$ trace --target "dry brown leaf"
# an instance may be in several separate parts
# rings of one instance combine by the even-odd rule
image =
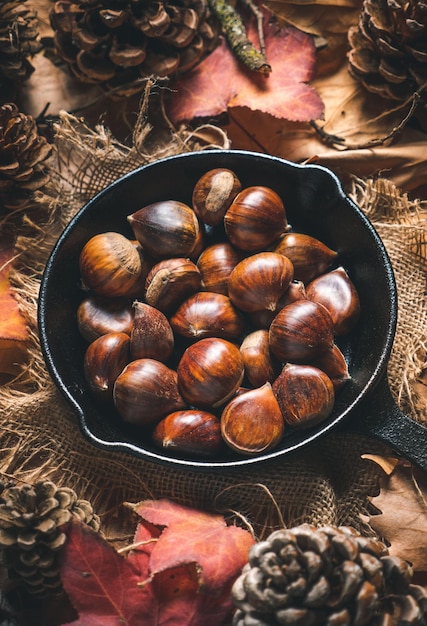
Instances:
[[[370,460],[378,464],[388,476],[394,471],[399,462],[398,458],[390,457],[384,457],[379,455],[369,454],[365,454],[361,456],[364,459]]]
[[[360,84],[349,75],[346,61],[332,76],[315,78],[311,83],[317,90],[325,105],[325,122],[322,128],[326,133],[343,138],[343,145],[329,146],[309,124],[280,122],[268,116],[241,109],[234,109],[230,123],[226,129],[234,147],[265,152],[297,162],[311,161],[340,172],[348,172],[362,178],[372,176],[379,172],[391,180],[403,191],[413,190],[427,183],[427,173],[426,132],[406,127],[392,143],[388,142],[369,148],[358,147],[372,141],[386,137],[404,118],[405,110],[386,110],[387,103],[367,93]]]
[[[332,8],[326,4],[316,3],[311,4],[294,2],[284,2],[281,0],[269,0],[265,3],[280,20],[286,22],[307,33],[320,36],[326,37],[330,34],[344,34],[347,39],[347,32],[349,27],[357,22],[357,18],[360,10],[360,3],[344,4]]]
[[[390,554],[408,560],[416,572],[427,572],[427,475],[408,463],[398,462],[391,473],[382,472],[380,479],[380,494],[370,499],[372,503],[382,513],[368,517],[368,521],[373,530],[390,544],[389,550]],[[388,465],[389,461],[373,458],[369,459],[383,468],[384,464]]]

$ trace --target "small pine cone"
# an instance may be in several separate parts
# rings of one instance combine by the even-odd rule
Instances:
[[[196,65],[217,43],[218,30],[211,18],[207,0],[135,0],[131,2],[123,0],[82,0],[74,2],[70,0],[62,0],[56,3],[49,15],[54,32],[54,44],[58,56],[67,63],[72,73],[84,82],[99,84],[119,96],[128,96],[143,89],[143,79],[152,76],[163,78],[187,71]]]
[[[20,112],[14,103],[7,103],[0,107],[0,211],[10,212],[27,208],[32,199],[34,192],[40,189],[48,182],[50,177],[46,170],[46,162],[52,151],[52,147],[43,136],[39,135],[37,126],[33,118]]]
[[[366,89],[382,97],[396,101],[404,101],[427,83],[427,5],[424,0],[364,0],[358,25],[349,29],[349,69],[351,74],[363,84]],[[427,95],[425,90],[421,94],[427,101]]]
[[[99,529],[99,519],[86,501],[78,499],[74,491],[68,488],[58,488],[51,481],[46,480],[30,485],[14,485],[5,489],[0,496],[0,553],[4,564],[7,568],[11,577],[22,582],[30,593],[38,597],[62,591],[58,565],[58,553],[66,541],[62,526],[75,516],[95,529]]]
[[[307,523],[292,529],[273,532],[266,540],[254,545],[249,554],[249,561],[232,587],[232,599],[237,608],[232,626],[427,626],[426,613],[427,593],[421,588],[411,584],[412,571],[405,560],[389,556],[386,546],[378,540],[361,536],[353,529],[346,527],[323,527],[318,529]]]
[[[0,94],[3,99],[11,84],[19,83],[29,77],[34,69],[29,59],[40,51],[42,47],[38,31],[38,21],[36,11],[26,6],[26,0],[21,1],[13,0],[0,0]]]

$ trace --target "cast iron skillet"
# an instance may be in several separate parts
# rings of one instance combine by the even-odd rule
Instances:
[[[360,210],[344,193],[337,177],[325,168],[312,165],[302,166],[271,156],[241,151],[210,150],[170,157],[139,168],[109,186],[83,207],[62,233],[50,256],[41,282],[38,316],[41,345],[47,367],[55,383],[78,415],[82,432],[94,445],[106,449],[125,452],[174,467],[206,470],[240,468],[278,459],[309,444],[334,429],[360,431],[384,440],[409,460],[427,471],[427,430],[403,414],[394,403],[388,387],[386,371],[395,333],[397,317],[397,295],[392,268],[383,244],[372,225]],[[83,295],[79,285],[78,257],[83,245],[92,235],[113,229],[133,238],[126,216],[143,206],[157,200],[174,199],[191,204],[191,190],[201,174],[214,167],[226,167],[235,171],[244,186],[265,185],[274,188],[284,200],[289,222],[296,231],[311,234],[338,251],[340,262],[347,270],[358,291],[361,303],[361,318],[355,330],[340,345],[347,358],[352,379],[337,396],[334,411],[327,421],[309,430],[288,434],[276,450],[251,458],[230,455],[214,461],[197,461],[170,457],[151,446],[145,434],[123,424],[115,413],[100,409],[86,389],[82,365],[86,346],[77,329],[76,312]]]

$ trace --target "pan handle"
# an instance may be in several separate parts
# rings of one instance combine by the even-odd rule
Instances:
[[[373,436],[391,446],[403,457],[427,473],[427,428],[416,422],[401,411],[392,397],[386,377],[383,377],[367,401],[361,404],[357,415],[353,415],[345,427],[346,431],[351,431]]]

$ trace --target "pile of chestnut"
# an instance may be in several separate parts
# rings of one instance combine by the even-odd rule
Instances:
[[[336,394],[350,378],[345,358],[335,340],[349,332],[358,320],[360,309],[358,294],[345,269],[339,263],[337,252],[312,236],[291,230],[282,198],[268,186],[243,187],[233,170],[218,168],[207,171],[194,185],[191,206],[172,198],[145,206],[127,217],[135,238],[131,239],[117,232],[103,232],[89,239],[80,253],[81,284],[85,292],[77,313],[79,331],[87,342],[83,371],[90,391],[102,402],[114,407],[120,420],[139,427],[149,443],[173,455],[196,459],[220,457],[228,448],[242,455],[258,455],[277,446],[287,430],[308,428],[328,418],[333,408]]]

